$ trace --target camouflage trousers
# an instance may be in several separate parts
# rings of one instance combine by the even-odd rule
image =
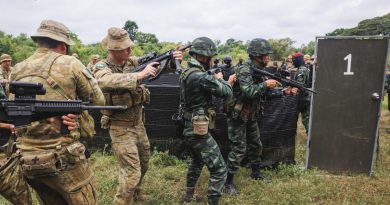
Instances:
[[[94,187],[93,173],[89,166],[88,160],[85,157],[85,149],[84,145],[78,142],[76,142],[64,148],[63,147],[64,152],[58,155],[59,157],[62,169],[58,170],[58,174],[54,175],[46,175],[46,173],[40,176],[35,175],[31,175],[28,171],[24,170],[23,172],[27,179],[29,185],[35,190],[39,197],[41,204],[48,205],[54,204],[59,205],[77,205],[81,204],[90,205],[94,205],[97,203],[96,198],[96,193]],[[23,150],[22,152],[21,151],[23,157]]]
[[[217,204],[222,194],[222,190],[224,186],[226,179],[227,174],[226,167],[224,160],[220,151],[219,147],[214,139],[209,133],[203,136],[195,135],[193,133],[192,121],[186,120],[185,123],[185,127],[183,132],[184,140],[189,149],[191,153],[192,159],[190,165],[188,169],[186,187],[195,187],[204,165],[209,169],[210,175],[207,192],[208,200],[209,204]]]
[[[241,162],[246,153],[248,158],[249,163],[253,166],[260,166],[262,149],[262,145],[260,139],[260,134],[258,124],[256,120],[252,120],[244,121],[240,119],[234,119],[228,116],[227,120],[228,130],[228,137],[230,142],[231,150],[228,155],[227,163],[228,171],[229,173],[233,174],[237,173]]]
[[[128,205],[133,203],[134,195],[140,192],[140,188],[142,180],[148,170],[148,166],[150,155],[150,146],[146,131],[143,123],[130,127],[117,126],[112,123],[110,127],[110,134],[112,141],[112,148],[118,160],[119,164],[118,188],[114,200],[114,204],[119,205]]]
[[[22,173],[19,157],[14,154],[14,155],[7,159],[4,153],[0,153],[0,194],[6,199],[13,204],[18,205],[31,205],[32,201],[31,194],[27,182]]]
[[[301,114],[301,118],[303,126],[304,125],[306,132],[307,135],[308,133],[309,126],[310,112],[310,103],[306,105],[304,105],[299,107],[299,111]]]

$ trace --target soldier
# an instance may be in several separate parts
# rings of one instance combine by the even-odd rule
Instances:
[[[251,74],[253,68],[263,69],[269,62],[269,55],[273,51],[268,41],[260,38],[257,38],[250,41],[247,51],[250,59],[242,64],[240,67],[236,68],[237,82],[233,87],[233,99],[226,101],[227,113],[228,135],[231,146],[231,150],[228,155],[227,164],[228,172],[225,187],[226,192],[231,195],[238,195],[239,193],[236,189],[233,180],[234,176],[238,171],[240,163],[246,153],[252,169],[251,178],[256,180],[260,180],[264,179],[260,171],[260,159],[262,148],[257,120],[261,109],[262,99],[268,92],[273,90],[280,82],[263,77],[260,79],[254,79]],[[292,91],[290,87],[287,91]],[[282,94],[280,89],[279,95]]]
[[[84,154],[85,148],[79,141],[80,133],[78,129],[66,134],[60,133],[61,117],[55,117],[33,123],[27,128],[18,129],[16,145],[21,157],[23,174],[27,179],[30,186],[35,189],[43,204],[96,204],[93,175]],[[38,48],[34,54],[24,61],[17,64],[11,72],[10,81],[38,82],[42,83],[47,91],[45,95],[38,95],[37,99],[48,99],[55,100],[78,99],[104,106],[104,97],[96,81],[79,60],[72,56],[67,55],[70,45],[74,44],[69,36],[70,32],[66,26],[59,22],[51,20],[44,20],[31,38],[38,44]]]
[[[86,68],[92,73],[93,73],[93,68],[96,63],[100,61],[100,56],[96,54],[95,55],[91,55],[89,64],[88,64]]]
[[[10,55],[6,54],[2,54],[0,57],[0,62],[1,66],[0,71],[0,83],[3,88],[4,89],[5,89],[9,82],[9,76],[12,69],[12,58]],[[8,96],[8,93],[5,94]]]
[[[224,80],[227,81],[229,79],[230,75],[234,74],[234,72],[231,62],[232,64],[232,57],[228,55],[226,55],[223,59],[223,63],[224,63],[222,71],[223,72]]]
[[[213,62],[213,66],[211,67],[216,68],[217,68],[219,63],[219,59],[217,58],[215,58]]]
[[[211,101],[213,96],[224,97],[232,96],[232,88],[231,86],[234,82],[235,75],[231,75],[229,82],[223,81],[223,76],[221,72],[212,76],[207,74],[205,71],[211,68],[211,58],[216,55],[216,47],[212,40],[206,37],[201,37],[195,39],[192,43],[189,53],[192,58],[188,63],[189,67],[180,75],[180,82],[182,91],[181,94],[182,103],[184,110],[184,122],[185,122],[183,134],[185,142],[188,146],[192,156],[192,160],[188,169],[186,187],[186,193],[182,200],[183,203],[192,201],[197,181],[201,173],[203,166],[206,165],[210,173],[209,184],[207,193],[208,199],[208,204],[218,204],[226,177],[226,166],[216,142],[208,131],[208,128],[214,126],[215,112],[211,107]]]
[[[150,95],[149,90],[140,82],[150,76],[156,76],[156,70],[153,66],[159,65],[157,62],[151,63],[142,71],[135,73],[133,71],[138,64],[138,59],[134,57],[129,58],[133,43],[124,29],[118,28],[110,28],[106,37],[102,40],[102,44],[108,51],[108,58],[99,62],[94,67],[94,74],[106,98],[106,103],[110,105],[119,105],[126,104],[129,108],[124,112],[103,112],[102,123],[103,128],[108,128],[112,142],[112,148],[119,162],[119,174],[118,179],[119,185],[114,200],[114,204],[132,204],[133,200],[140,201],[144,201],[147,197],[141,194],[141,182],[148,168],[148,163],[150,155],[150,146],[144,125],[143,105],[149,103]],[[182,59],[182,51],[175,51],[172,56],[178,60]]]
[[[311,87],[310,76],[310,72],[309,68],[305,66],[304,58],[303,54],[298,52],[299,53],[294,53],[292,56],[293,64],[295,68],[297,73],[295,74],[294,79],[295,80],[305,85],[305,87],[309,88]],[[298,111],[301,113],[302,123],[304,126],[306,131],[306,135],[308,132],[308,128],[310,113],[310,97],[311,97],[308,92],[304,91],[300,91],[299,96],[298,107]]]

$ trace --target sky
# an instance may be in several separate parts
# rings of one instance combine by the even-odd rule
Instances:
[[[62,22],[85,44],[96,43],[102,40],[110,27],[123,27],[127,20],[136,21],[140,31],[155,34],[160,41],[179,42],[187,42],[201,36],[205,36],[224,42],[230,38],[245,41],[255,38],[275,39],[289,37],[295,41],[296,47],[314,40],[316,36],[322,36],[339,28],[351,28],[356,26],[360,21],[390,13],[390,4],[388,0],[300,0],[296,1],[288,0],[188,0],[44,0],[0,0],[1,9],[0,30],[7,34],[18,35],[22,33],[32,35],[36,30],[43,19],[50,19]]]

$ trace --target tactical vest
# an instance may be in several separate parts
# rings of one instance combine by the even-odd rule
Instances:
[[[111,124],[115,121],[123,121],[132,122],[131,124],[135,125],[139,123],[143,120],[142,109],[144,104],[149,104],[150,100],[150,93],[146,85],[142,84],[131,90],[122,89],[118,89],[107,92],[104,92],[105,99],[106,101],[106,105],[127,105],[127,111],[113,111],[105,110],[101,112],[110,118]],[[134,64],[130,58],[127,66],[124,67],[123,70],[118,70],[114,69],[115,65],[112,64],[106,60],[101,61],[100,63],[106,63],[107,67],[111,69],[112,73],[129,73],[133,72],[133,66]]]

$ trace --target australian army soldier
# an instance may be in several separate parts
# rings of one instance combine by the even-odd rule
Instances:
[[[3,90],[6,90],[6,86],[8,85],[9,81],[9,77],[12,67],[12,58],[10,55],[6,54],[2,54],[0,57],[0,82]],[[8,93],[5,94],[8,95]],[[1,94],[0,97],[2,96]]]
[[[228,155],[227,164],[228,171],[226,184],[225,187],[228,194],[235,195],[239,194],[233,183],[233,179],[239,168],[241,162],[246,152],[252,169],[251,178],[258,180],[263,178],[260,169],[260,159],[262,147],[257,119],[261,110],[262,99],[270,89],[275,88],[279,83],[275,80],[263,78],[259,79],[253,78],[251,73],[253,68],[263,69],[269,62],[269,55],[273,51],[268,41],[260,38],[251,40],[248,47],[249,60],[245,62],[240,66],[236,68],[237,82],[233,87],[233,98],[226,101],[227,113],[228,135],[231,146],[231,150]]]
[[[32,188],[34,188],[43,204],[96,204],[93,175],[84,154],[85,148],[79,141],[80,133],[78,129],[68,134],[60,133],[61,117],[54,117],[49,119],[33,123],[28,128],[17,129],[17,148],[21,155],[22,170]],[[10,81],[39,82],[43,84],[46,90],[46,95],[37,97],[37,99],[63,100],[70,99],[78,99],[104,106],[104,97],[96,81],[86,69],[81,62],[74,57],[67,55],[69,48],[73,43],[69,36],[70,32],[66,26],[59,22],[51,20],[44,20],[31,38],[38,44],[38,48],[34,54],[24,61],[16,65],[11,72]]]
[[[104,112],[102,119],[102,127],[109,128],[109,132],[112,142],[112,148],[118,160],[120,168],[118,180],[119,184],[114,200],[114,204],[132,204],[133,199],[140,201],[145,200],[146,195],[140,195],[140,188],[141,182],[148,168],[148,163],[150,155],[150,144],[145,129],[144,124],[143,105],[149,103],[149,92],[145,85],[139,83],[144,79],[150,76],[155,76],[157,70],[153,67],[159,63],[150,63],[144,70],[134,73],[133,70],[138,64],[138,60],[134,57],[130,57],[132,43],[127,32],[123,29],[119,28],[110,28],[107,35],[102,41],[103,46],[108,50],[108,58],[99,62],[94,67],[94,74],[105,96],[107,104],[114,105],[127,105],[128,109],[124,112]],[[182,51],[175,51],[172,56],[178,60],[182,59]]]
[[[208,131],[209,127],[214,127],[215,113],[211,108],[211,104],[212,96],[227,97],[232,95],[232,88],[230,84],[223,80],[223,76],[221,72],[213,75],[206,74],[206,70],[210,69],[212,57],[216,55],[216,47],[212,40],[206,37],[201,37],[194,40],[189,52],[192,58],[188,63],[189,67],[181,75],[180,79],[182,104],[184,108],[184,118],[185,122],[183,134],[185,143],[187,144],[191,152],[192,160],[187,173],[186,193],[182,200],[184,202],[192,202],[196,183],[205,164],[210,172],[210,176],[207,194],[208,198],[208,204],[218,204],[226,177],[226,166],[216,142]],[[234,82],[234,75],[228,80],[232,85]]]

